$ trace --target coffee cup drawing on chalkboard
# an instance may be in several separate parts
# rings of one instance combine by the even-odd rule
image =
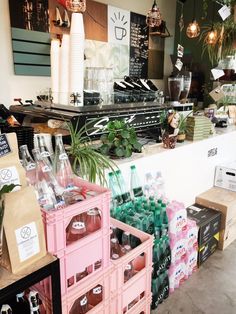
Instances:
[[[122,40],[127,34],[127,30],[125,28],[117,26],[115,26],[115,36],[117,40]]]

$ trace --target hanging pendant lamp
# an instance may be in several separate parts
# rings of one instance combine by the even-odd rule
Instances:
[[[146,22],[147,26],[152,27],[157,27],[161,25],[162,21],[162,17],[160,11],[161,10],[157,7],[157,3],[156,0],[154,0],[153,6],[152,7],[149,11],[146,17]]]
[[[186,31],[186,35],[190,38],[195,38],[199,36],[200,34],[200,27],[197,21],[196,20],[195,16],[196,8],[196,0],[194,0],[194,4],[193,15],[194,17],[192,21],[187,27]]]
[[[215,45],[217,43],[218,35],[217,30],[215,30],[213,26],[215,10],[215,2],[213,2],[212,17],[212,25],[211,29],[207,34],[205,38],[205,42],[210,45]]]

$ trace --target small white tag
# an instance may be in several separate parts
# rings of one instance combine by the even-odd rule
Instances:
[[[214,80],[216,80],[221,77],[225,75],[224,71],[222,69],[214,68],[215,69],[211,69],[211,72],[213,76]]]
[[[29,163],[26,167],[26,169],[27,171],[32,170],[36,168],[36,165],[33,163]]]
[[[219,10],[218,11],[218,12],[224,22],[231,14],[231,10],[230,7],[229,7],[226,5],[225,5]]]
[[[181,71],[183,64],[183,62],[178,58],[175,64],[175,67],[180,71]]]
[[[180,58],[182,58],[184,53],[184,47],[179,44],[178,43],[177,52],[177,56]]]
[[[7,167],[9,168],[4,168],[0,169],[0,188],[4,185],[9,185],[11,184],[20,185],[20,180],[18,172],[16,168],[17,167]],[[16,191],[20,189],[20,187],[15,187],[13,191]]]
[[[85,228],[85,223],[83,222],[76,222],[78,221],[72,223],[72,228],[77,230],[81,230],[81,229]]]
[[[40,251],[38,234],[35,221],[19,228],[15,230],[16,241],[17,243],[20,262],[24,262],[26,260],[39,253]]]
[[[59,155],[59,160],[67,160],[68,158],[67,154],[65,153]]]
[[[200,212],[202,209],[192,205],[193,206],[189,206],[189,208],[197,212]]]
[[[86,296],[80,301],[80,305],[83,306],[87,304],[87,297]]]
[[[94,294],[96,295],[101,294],[102,290],[101,286],[97,287],[93,289],[93,294]]]
[[[48,166],[46,165],[42,167],[42,172],[45,173],[51,171],[51,168]]]

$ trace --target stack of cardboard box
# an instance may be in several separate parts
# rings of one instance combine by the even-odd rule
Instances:
[[[214,183],[214,187],[210,189],[196,197],[196,203],[204,206],[210,208],[214,209],[221,212],[221,227],[219,241],[219,249],[223,250],[233,242],[236,238],[236,162],[232,162],[234,163],[223,164],[216,167],[215,178]]]

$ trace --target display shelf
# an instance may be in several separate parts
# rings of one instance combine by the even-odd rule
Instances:
[[[27,289],[33,285],[50,276],[51,276],[52,292],[52,299],[53,313],[58,314],[62,313],[61,308],[61,302],[60,279],[60,275],[59,260],[55,257],[50,254],[47,255],[35,263],[28,267],[23,271],[17,274],[13,274],[0,266],[0,304],[7,302],[11,298],[17,294]]]

